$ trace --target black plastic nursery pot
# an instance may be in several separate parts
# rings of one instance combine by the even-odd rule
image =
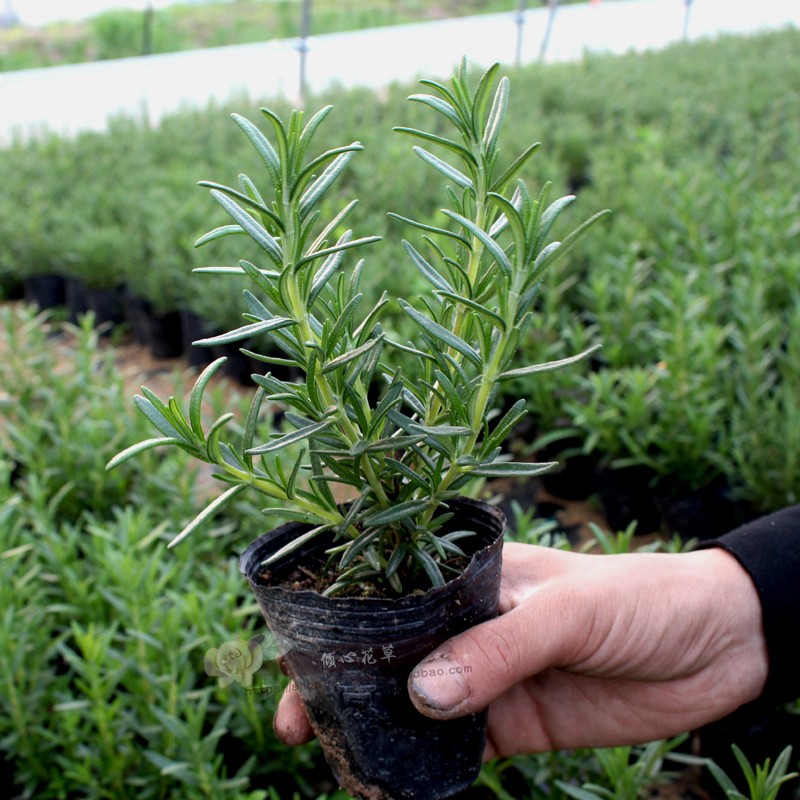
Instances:
[[[363,800],[442,800],[472,785],[480,770],[486,739],[486,711],[451,721],[434,721],[417,712],[408,697],[407,678],[422,659],[446,639],[497,615],[505,516],[492,505],[461,498],[448,504],[454,515],[442,531],[473,530],[477,535],[461,542],[473,542],[470,562],[464,572],[441,588],[395,599],[368,597],[326,597],[308,589],[290,590],[278,584],[296,565],[314,566],[323,562],[330,539],[315,542],[270,565],[266,574],[262,562],[309,527],[291,523],[264,535],[251,544],[241,557],[240,569],[249,582],[281,652],[285,668],[294,679],[328,763],[343,788]]]
[[[39,274],[23,277],[23,283],[24,299],[28,302],[36,305],[42,310],[57,308],[64,306],[66,302],[66,282],[63,276],[55,274]]]

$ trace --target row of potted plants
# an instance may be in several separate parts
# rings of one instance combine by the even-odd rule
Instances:
[[[514,72],[522,91],[530,94],[543,137],[553,157],[531,166],[535,176],[565,190],[580,185],[583,207],[613,207],[614,215],[593,240],[600,266],[581,272],[591,252],[580,244],[575,252],[576,274],[562,276],[555,267],[554,282],[566,282],[563,303],[552,307],[545,295],[536,309],[540,331],[520,343],[519,363],[558,359],[600,339],[608,344],[586,364],[556,375],[547,387],[524,377],[503,385],[510,398],[527,397],[540,431],[559,431],[574,451],[573,429],[581,430],[582,464],[598,462],[602,472],[636,467],[648,487],[660,482],[666,494],[720,488],[763,510],[791,502],[798,490],[790,454],[778,443],[793,430],[792,372],[782,331],[792,330],[791,307],[797,290],[796,237],[797,200],[790,177],[797,153],[791,74],[797,33],[789,31],[745,40],[725,39],[622,60],[592,58],[581,64]],[[212,208],[200,190],[186,198],[183,189],[201,173],[233,176],[248,159],[225,128],[222,108],[207,114],[168,119],[155,131],[121,119],[110,137],[90,133],[72,142],[52,140],[3,152],[10,178],[2,203],[0,257],[6,284],[39,271],[67,275],[89,287],[116,282],[128,286],[127,310],[140,297],[161,313],[203,319],[209,335],[236,325],[239,287],[212,275],[191,276],[191,269],[205,262],[192,245]],[[369,182],[372,172],[390,175],[401,145],[385,136],[386,118],[405,89],[391,89],[385,104],[368,103],[368,92],[348,94],[329,121],[329,130],[346,141],[360,136],[378,164],[368,170],[355,162],[346,182]],[[378,209],[403,207],[420,216],[432,214],[442,197],[421,170],[411,165],[405,176],[406,199],[392,180],[374,181],[356,213],[364,228],[394,237],[400,228]],[[377,254],[378,266],[363,284],[373,301],[390,285],[398,262]],[[532,123],[510,109],[510,148]],[[393,310],[385,325],[407,334],[408,320]],[[223,240],[218,247],[219,263],[234,263],[238,257]],[[192,358],[211,359],[212,352],[191,347]],[[76,252],[94,252],[94,257],[77,259]]]

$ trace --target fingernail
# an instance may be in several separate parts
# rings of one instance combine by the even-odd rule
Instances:
[[[422,704],[432,709],[447,711],[459,706],[469,696],[469,687],[463,676],[463,670],[455,661],[445,655],[439,655],[421,662],[411,676],[410,688],[415,693]]]

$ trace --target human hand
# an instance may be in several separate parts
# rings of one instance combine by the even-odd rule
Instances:
[[[499,617],[453,638],[425,659],[408,681],[412,701],[423,714],[446,720],[490,706],[486,758],[552,750],[641,743],[678,734],[722,717],[761,694],[767,674],[767,657],[758,595],[748,575],[732,556],[718,548],[683,554],[586,555],[512,543],[505,546]]]
[[[719,548],[684,554],[585,555],[520,544],[506,544],[504,550],[499,616],[451,639],[424,660],[409,678],[410,697],[422,714],[447,720],[490,707],[486,759],[526,752],[639,743],[677,734],[722,717],[759,695],[766,679],[767,659],[758,596],[750,578],[734,558]],[[288,744],[300,744],[314,736],[297,691],[288,691],[281,700],[274,724],[277,735]]]

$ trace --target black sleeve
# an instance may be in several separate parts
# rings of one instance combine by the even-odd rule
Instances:
[[[796,644],[800,630],[800,504],[771,514],[744,525],[712,541],[704,542],[701,547],[719,546],[734,556],[750,575],[757,589],[761,601],[765,634],[769,660],[769,672],[763,699],[778,702],[787,702],[800,697],[800,647]]]

